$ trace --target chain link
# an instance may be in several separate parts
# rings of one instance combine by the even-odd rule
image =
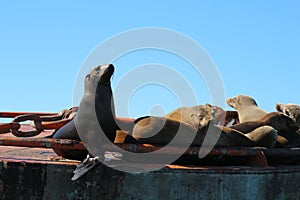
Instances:
[[[6,112],[1,114],[0,112],[0,116],[1,116],[9,118],[14,117],[14,118],[11,123],[0,123],[0,134],[6,134],[11,132],[14,136],[19,137],[32,137],[38,135],[44,130],[51,129],[55,129],[56,130],[60,128],[66,124],[73,119],[76,115],[78,111],[78,107],[73,107],[69,109],[65,109],[56,114],[54,113],[23,113],[20,115],[16,115],[16,113],[10,113]],[[36,129],[35,130],[26,132],[19,130],[21,129],[21,125],[20,123],[25,121],[31,121],[31,126]]]

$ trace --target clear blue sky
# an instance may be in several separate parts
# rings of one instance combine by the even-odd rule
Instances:
[[[82,64],[92,50],[103,41],[112,36],[127,30],[146,27],[159,27],[171,29],[182,33],[192,38],[204,47],[215,63],[222,77],[227,98],[239,94],[246,94],[254,97],[262,108],[268,111],[273,111],[276,102],[300,104],[299,81],[300,61],[300,1],[233,1],[205,1],[183,1],[179,3],[163,1],[89,1],[78,3],[71,1],[50,1],[46,2],[34,1],[1,1],[0,6],[0,70],[0,88],[1,92],[0,111],[51,111],[56,112],[73,105],[73,92],[76,76]],[[167,112],[175,108],[177,104],[167,90],[154,86],[139,90],[132,98],[129,109],[132,117],[147,115],[152,106],[161,105]],[[116,73],[115,78],[139,65],[153,62],[167,64],[178,63],[176,58],[154,52],[141,51],[133,55],[126,56],[116,62]],[[207,94],[200,94],[205,88],[202,83],[196,84],[191,80],[192,85],[198,93],[200,103],[210,102]],[[177,71],[183,70],[176,66]]]

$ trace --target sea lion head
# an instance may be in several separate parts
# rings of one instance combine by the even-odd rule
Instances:
[[[98,85],[106,86],[110,86],[110,80],[114,72],[114,66],[111,64],[106,64],[102,65],[99,65],[94,68],[86,75],[85,80],[85,92],[88,92],[92,89],[90,88],[94,88],[96,89]]]
[[[281,112],[287,115],[293,119],[299,126],[300,124],[300,106],[295,104],[283,104],[277,103],[276,106],[277,111]]]
[[[204,104],[206,105],[202,105],[196,106],[196,110],[195,107],[191,107],[193,108],[193,111],[191,115],[192,120],[192,124],[194,124],[194,127],[198,127],[198,129],[200,129],[207,126],[210,123],[214,123],[215,117],[214,107],[213,106],[209,104]]]
[[[226,101],[229,106],[237,110],[242,106],[246,106],[249,105],[254,106],[252,105],[257,106],[257,103],[256,102],[252,97],[244,95],[238,95],[231,98],[228,98],[227,101]]]

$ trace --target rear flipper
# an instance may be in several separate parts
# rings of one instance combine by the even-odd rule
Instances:
[[[256,129],[249,133],[245,134],[246,136],[247,137],[256,143],[255,147],[256,146],[270,148],[274,147],[276,143],[278,135],[278,132],[273,127],[269,126],[263,126]]]

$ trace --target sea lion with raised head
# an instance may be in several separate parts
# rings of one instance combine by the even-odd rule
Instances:
[[[112,142],[114,142],[116,134],[116,130],[120,129],[117,124],[115,120],[114,102],[110,83],[110,79],[113,74],[114,70],[114,66],[111,64],[107,64],[105,65],[100,65],[91,70],[86,76],[85,79],[84,95],[83,96],[79,107],[78,112],[74,119],[64,126],[57,131],[53,137],[59,139],[71,139],[80,141],[79,135],[75,126],[75,120],[77,125],[78,126],[86,126],[86,133],[88,134],[91,127],[87,127],[90,123],[99,124],[108,139]],[[57,154],[67,158],[73,159],[77,159],[81,160],[85,158],[88,152],[73,150],[63,150],[53,149]],[[97,120],[91,119],[91,112],[96,111]],[[95,108],[93,108],[89,105],[95,105]]]
[[[240,95],[227,99],[227,104],[231,107],[237,110],[239,117],[239,121],[240,123],[250,121],[255,121],[260,119],[266,115],[268,113],[263,110],[259,108],[256,102],[252,97],[244,95]]]

